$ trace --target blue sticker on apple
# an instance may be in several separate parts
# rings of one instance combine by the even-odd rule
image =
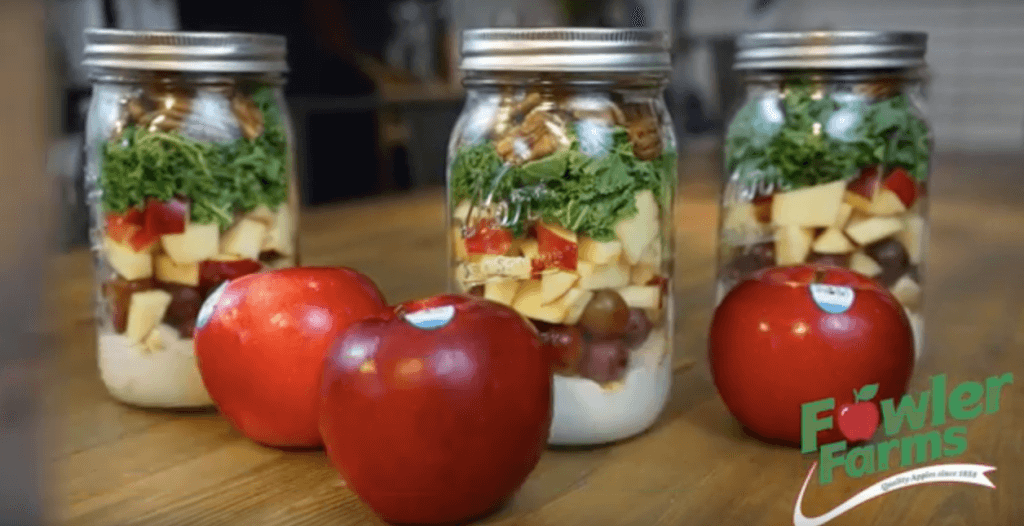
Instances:
[[[849,309],[853,302],[855,294],[852,288],[845,286],[832,285],[816,283],[809,286],[812,298],[820,309],[826,312],[834,314],[839,314],[844,312]]]
[[[454,316],[455,310],[454,306],[450,305],[435,307],[421,310],[405,314],[404,316],[407,321],[414,326],[421,329],[436,329],[444,326],[448,324]]]

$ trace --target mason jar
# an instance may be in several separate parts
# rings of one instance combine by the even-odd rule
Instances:
[[[718,301],[744,277],[765,267],[810,264],[837,266],[871,277],[890,291],[903,306],[914,329],[917,356],[923,347],[922,292],[925,274],[928,227],[928,179],[931,167],[932,141],[923,105],[922,86],[926,33],[841,31],[746,34],[738,37],[735,68],[745,82],[745,98],[728,123],[724,145],[725,182],[722,196],[718,245]]]
[[[480,296],[510,306],[532,322],[554,357],[554,414],[549,443],[562,445],[603,444],[640,433],[654,422],[666,402],[671,378],[673,326],[672,295],[673,243],[673,207],[676,183],[676,140],[662,95],[671,63],[665,34],[643,29],[475,29],[464,33],[462,68],[467,95],[465,105],[451,135],[447,180],[450,285],[453,291]]]
[[[99,372],[111,396],[125,403],[149,407],[198,407],[212,404],[198,373],[192,337],[197,315],[206,296],[222,282],[253,272],[298,265],[296,226],[298,199],[294,177],[292,133],[282,89],[286,67],[284,38],[272,35],[101,30],[86,30],[84,65],[89,68],[93,87],[86,128],[86,178],[92,251],[94,255]]]

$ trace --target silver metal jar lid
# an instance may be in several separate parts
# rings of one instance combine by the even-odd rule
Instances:
[[[538,28],[534,29],[472,29],[463,32],[461,69],[465,71],[614,72],[664,72],[672,69],[667,35],[662,31],[639,29],[583,28]]]
[[[222,73],[287,73],[286,40],[283,36],[263,34],[236,33],[146,31],[137,31],[106,29],[86,29],[83,65],[91,70],[100,68]]]
[[[743,34],[737,38],[734,70],[809,69],[912,69],[924,67],[927,34],[918,32],[851,31],[812,31],[808,32],[767,32]]]

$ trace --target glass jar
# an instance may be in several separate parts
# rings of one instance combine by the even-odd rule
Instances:
[[[84,62],[94,83],[86,130],[86,179],[96,277],[98,360],[101,377],[111,395],[124,403],[149,407],[198,407],[212,404],[198,373],[192,340],[196,317],[205,297],[224,281],[261,270],[297,265],[297,196],[293,167],[292,131],[282,90],[286,70],[284,37],[267,35],[87,30]]]
[[[743,35],[737,41],[736,69],[744,78],[747,95],[727,126],[724,150],[725,177],[718,245],[718,301],[746,275],[766,267],[812,263],[842,267],[869,276],[890,290],[905,308],[915,332],[915,351],[919,357],[923,344],[922,298],[928,231],[927,183],[931,164],[931,138],[921,99],[926,35],[922,33],[846,32],[762,33]]]
[[[667,399],[671,375],[673,324],[672,298],[673,208],[676,183],[676,141],[662,94],[670,64],[666,36],[656,31],[603,29],[468,30],[464,35],[462,68],[468,96],[451,136],[448,169],[449,284],[454,291],[476,295],[511,306],[534,323],[555,356],[554,415],[549,443],[562,445],[606,443],[638,434],[655,422]]]

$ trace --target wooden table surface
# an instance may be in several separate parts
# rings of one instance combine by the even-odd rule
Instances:
[[[89,255],[83,251],[58,256],[53,263],[53,333],[56,361],[46,401],[51,414],[49,496],[56,524],[129,525],[346,525],[381,524],[339,480],[322,452],[285,452],[249,443],[214,412],[178,413],[132,409],[109,399],[99,379],[89,302],[91,286]],[[677,370],[669,404],[653,428],[639,437],[605,447],[548,450],[511,503],[481,523],[501,526],[710,525],[791,525],[796,497],[815,456],[764,444],[744,434],[717,397],[703,360],[711,308],[716,211],[714,186],[688,176],[685,162],[677,225]],[[995,489],[963,484],[932,484],[903,489],[865,503],[828,524],[863,525],[1024,525],[1024,199],[987,199],[961,189],[973,185],[947,170],[933,176],[931,248],[926,290],[927,348],[910,387],[915,394],[928,388],[930,375],[948,372],[950,385],[1012,371],[1016,382],[1004,389],[1000,412],[967,422],[967,452],[951,461],[992,465]],[[302,249],[306,265],[349,265],[370,274],[392,302],[438,293],[444,286],[441,192],[434,190],[412,195],[352,203],[304,212]],[[808,517],[823,514],[867,486],[900,469],[850,480],[840,468],[833,483],[819,488],[815,476],[807,490],[803,511]]]

